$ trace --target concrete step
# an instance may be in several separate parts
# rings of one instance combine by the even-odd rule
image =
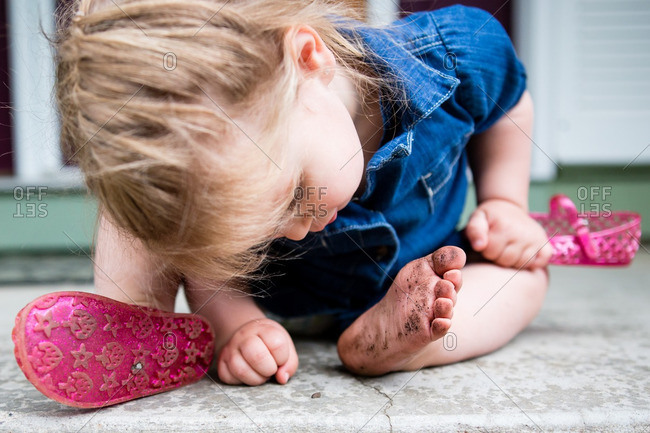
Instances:
[[[650,255],[641,248],[633,265],[627,268],[551,267],[551,287],[544,308],[532,325],[501,350],[480,358],[448,366],[391,374],[377,378],[355,377],[341,368],[334,344],[316,340],[297,340],[301,364],[297,375],[285,386],[271,383],[259,387],[227,386],[212,378],[206,378],[195,384],[173,391],[98,410],[80,410],[63,406],[42,396],[25,378],[14,360],[10,334],[17,311],[32,299],[47,292],[63,290],[90,290],[89,285],[0,286],[0,430],[16,432],[74,432],[153,431],[157,432],[252,431],[275,432],[344,432],[373,431],[416,432],[525,432],[532,431],[601,432],[650,432],[650,321],[647,316],[650,303]]]

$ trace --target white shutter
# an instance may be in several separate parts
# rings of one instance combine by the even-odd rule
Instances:
[[[7,3],[9,39],[13,127],[13,140],[15,155],[15,177],[0,179],[0,189],[11,189],[14,185],[73,186],[81,185],[81,177],[78,169],[74,168],[64,167],[59,146],[59,125],[53,96],[54,76],[53,53],[41,30],[51,35],[54,30],[54,10],[55,0],[11,0]]]
[[[650,0],[519,0],[515,5],[516,39],[520,54],[527,67],[537,115],[535,142],[558,164],[611,164],[621,165],[650,163],[650,50]],[[538,150],[535,156],[533,172],[542,178],[553,172],[555,165]]]

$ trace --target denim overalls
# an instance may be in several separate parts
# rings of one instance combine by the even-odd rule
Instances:
[[[406,93],[407,101],[396,108],[382,99],[382,113],[387,126],[395,115],[398,119],[388,140],[386,137],[366,168],[366,187],[362,196],[340,211],[336,220],[321,232],[311,233],[302,241],[278,240],[272,248],[278,255],[288,254],[297,258],[270,262],[264,273],[275,275],[262,280],[252,291],[267,293],[257,301],[267,311],[283,317],[328,315],[334,319],[335,332],[341,332],[357,317],[381,299],[399,270],[408,262],[426,255],[443,245],[461,245],[461,238],[456,228],[466,198],[468,165],[465,146],[472,135],[486,130],[517,103],[525,89],[525,72],[506,33],[499,23],[485,11],[461,6],[455,6],[432,12],[417,13],[396,22],[386,29],[357,28],[357,35],[378,58],[371,61],[377,73],[397,78]]]

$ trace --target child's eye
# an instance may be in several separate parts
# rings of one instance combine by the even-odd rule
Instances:
[[[295,208],[297,204],[297,200],[294,198],[293,198],[287,209],[288,214],[289,213],[292,212]]]
[[[298,203],[302,198],[302,184],[300,184],[296,187],[295,187],[292,193],[292,200],[287,208],[288,213],[293,211],[296,207]]]
[[[304,173],[301,173],[299,181],[297,186],[293,189],[292,194],[292,200],[287,208],[287,213],[292,212],[296,207],[299,201],[301,201],[304,195],[304,188],[303,184],[304,178],[303,179]]]

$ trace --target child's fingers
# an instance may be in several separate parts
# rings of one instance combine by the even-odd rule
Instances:
[[[477,209],[471,216],[466,228],[465,233],[472,247],[476,251],[482,251],[488,246],[488,239],[489,225],[486,213],[481,209]]]
[[[531,268],[542,268],[548,265],[553,253],[553,248],[548,242],[537,254],[534,260],[531,261]]]
[[[523,260],[523,246],[519,243],[513,242],[506,245],[499,256],[495,261],[500,265],[506,267],[518,267],[524,264],[526,260]]]
[[[268,378],[262,376],[253,369],[247,362],[239,351],[234,351],[231,357],[225,361],[230,372],[235,378],[248,385],[260,385],[266,382]]]
[[[227,384],[232,385],[237,385],[243,383],[233,375],[230,371],[228,367],[228,363],[224,360],[220,359],[217,366],[218,376],[221,381]]]
[[[296,373],[299,363],[297,353],[292,343],[290,352],[289,357],[286,363],[279,368],[275,376],[277,381],[281,384],[286,384],[290,378]]]
[[[244,360],[261,376],[266,377],[271,377],[277,372],[278,364],[270,352],[267,346],[260,336],[255,335],[249,338],[239,347]]]
[[[487,247],[483,249],[482,254],[485,258],[491,261],[496,261],[502,254],[508,243],[508,240],[504,234],[500,233],[501,234],[491,234]]]
[[[298,364],[298,356],[290,336],[282,327],[281,329],[269,329],[262,333],[260,335],[273,357],[279,367],[275,375],[277,381],[281,384],[286,384],[291,376],[293,376],[297,370]]]
[[[273,358],[276,365],[280,366],[284,364],[288,361],[290,355],[290,351],[293,346],[291,338],[284,329],[266,329],[259,334],[260,337],[268,351]],[[275,373],[274,371],[271,375]]]
[[[535,264],[537,260],[537,249],[534,245],[530,245],[523,250],[521,256],[517,262],[513,267],[520,268],[524,267],[527,269],[535,268]]]

